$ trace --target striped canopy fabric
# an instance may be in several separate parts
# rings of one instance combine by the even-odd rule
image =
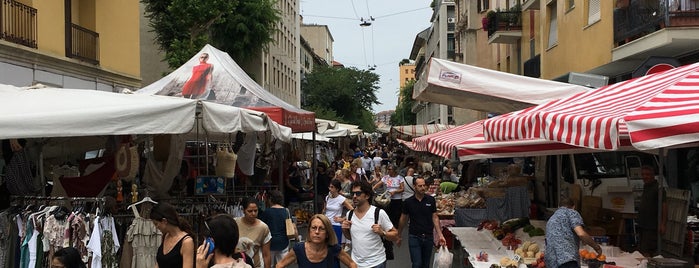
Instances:
[[[424,124],[420,125],[413,125],[395,126],[391,127],[389,135],[390,136],[396,139],[401,139],[406,141],[410,141],[414,138],[438,132],[447,129],[453,128],[453,125],[431,124]]]
[[[576,153],[585,153],[601,151],[542,139],[530,139],[511,141],[488,142],[483,135],[483,125],[484,119],[476,122],[460,126],[429,135],[413,139],[413,142],[402,141],[407,147],[417,151],[426,151],[439,156],[447,158],[451,158],[453,150],[456,150],[459,161],[463,161],[490,158],[519,157]],[[621,138],[619,150],[634,150],[629,139],[628,132],[624,127],[620,131]]]
[[[629,136],[634,147],[644,150],[692,142],[699,140],[696,115],[699,111],[699,63],[697,63],[591,90],[571,96],[487,120],[483,123],[485,138],[490,141],[508,141],[526,139],[541,139],[594,149],[615,150],[620,146],[620,131],[628,126]]]
[[[455,146],[472,138],[483,133],[483,120],[472,123],[463,125],[428,135],[413,139],[413,143],[416,151],[427,151],[433,154],[446,158],[450,158]]]

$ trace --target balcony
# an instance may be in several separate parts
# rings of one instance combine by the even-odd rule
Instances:
[[[614,12],[614,40],[617,46],[623,45],[637,39],[667,27],[694,27],[699,26],[699,4],[695,1],[680,1],[640,0],[622,0],[618,2]]]
[[[71,23],[69,31],[66,31],[66,57],[73,58],[93,64],[98,65],[99,63],[99,34],[95,32],[75,24]]]
[[[488,43],[491,44],[495,43],[508,44],[518,43],[522,36],[522,28],[521,11],[499,11],[497,12],[489,12],[483,22],[488,34]]]
[[[0,39],[32,48],[37,48],[37,9],[31,7],[13,0],[0,0]]]

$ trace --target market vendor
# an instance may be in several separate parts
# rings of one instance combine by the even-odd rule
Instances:
[[[575,209],[575,205],[573,201],[566,197],[562,197],[560,201],[561,206],[551,217],[547,222],[546,229],[545,263],[547,267],[555,268],[556,267],[566,268],[571,267],[580,267],[579,242],[581,241],[590,246],[600,255],[603,248],[583,229],[583,220],[581,216]]]

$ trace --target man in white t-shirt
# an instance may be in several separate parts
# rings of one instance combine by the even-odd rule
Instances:
[[[369,204],[373,193],[370,183],[363,181],[354,181],[351,186],[352,190],[351,192],[355,209],[347,214],[347,220],[343,221],[342,226],[343,235],[347,238],[352,240],[352,259],[356,262],[358,267],[386,268],[386,259],[385,250],[382,240],[382,236],[393,241],[398,239],[399,235],[384,210],[380,210],[378,215],[379,219],[375,220],[375,211],[377,208]],[[349,218],[351,212],[353,217]]]

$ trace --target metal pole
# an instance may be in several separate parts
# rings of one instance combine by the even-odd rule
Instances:
[[[312,133],[312,157],[311,174],[313,185],[313,191],[314,195],[313,202],[314,213],[319,213],[319,208],[318,210],[317,204],[319,199],[318,194],[317,172],[317,168],[316,145],[316,132],[315,129]]]
[[[658,191],[657,196],[658,200],[657,205],[658,203],[658,222],[657,226],[659,227],[662,222],[663,204],[663,193],[665,189],[663,182],[665,181],[664,174],[664,168],[665,158],[664,160],[665,154],[664,156],[665,151],[664,148],[660,148],[659,151],[659,169],[658,167],[659,172],[658,179],[659,177],[658,187]],[[658,229],[656,235],[657,237],[657,253],[660,254],[662,253],[662,235]],[[666,231],[667,233],[667,228]]]

